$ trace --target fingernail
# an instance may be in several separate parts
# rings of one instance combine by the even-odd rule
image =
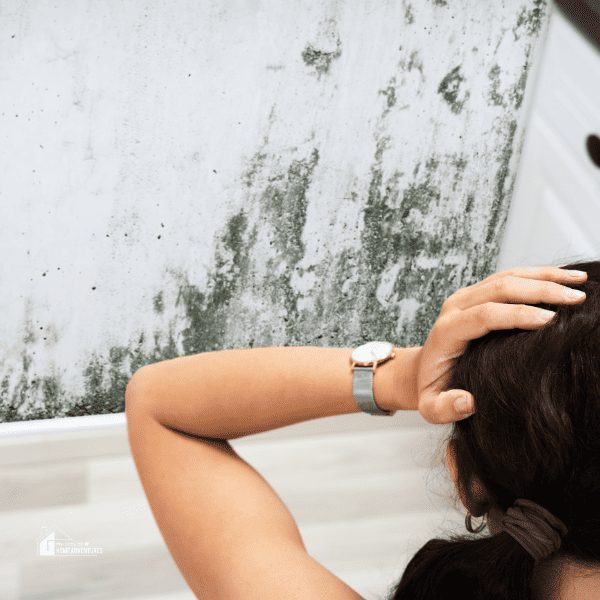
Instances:
[[[574,277],[582,277],[586,275],[586,273],[582,271],[574,270],[566,270],[567,274]]]
[[[469,415],[474,413],[474,408],[471,402],[466,399],[467,398],[462,397],[455,401],[454,406],[457,412],[462,415]]]

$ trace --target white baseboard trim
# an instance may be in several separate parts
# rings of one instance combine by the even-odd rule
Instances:
[[[0,424],[0,469],[5,468],[34,465],[40,462],[89,459],[103,457],[130,454],[126,413],[97,415],[17,422]],[[399,411],[392,417],[375,417],[362,412],[313,420],[237,439],[232,442],[252,445],[263,441],[366,431],[398,429],[434,428],[435,436],[439,434],[439,426],[428,424],[417,411]]]

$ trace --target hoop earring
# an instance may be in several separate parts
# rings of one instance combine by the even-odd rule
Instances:
[[[468,512],[466,517],[465,520],[465,524],[468,531],[472,533],[479,533],[482,531],[486,524],[486,519],[484,514],[483,520],[484,519],[478,528],[474,530],[471,522],[472,516],[470,512]]]

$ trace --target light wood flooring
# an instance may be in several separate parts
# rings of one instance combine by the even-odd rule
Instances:
[[[166,548],[143,491],[129,449],[124,414],[121,424],[108,427],[6,436],[0,433],[0,600],[195,600]],[[448,426],[432,426],[411,411],[387,419],[360,414],[323,419],[232,441],[234,449],[266,478],[295,516],[308,553],[369,600],[381,600],[389,587],[400,578],[408,561],[426,541],[452,531],[464,532],[464,512],[455,511],[448,496],[452,489],[447,471],[429,466],[439,439],[448,434]],[[77,542],[101,549],[96,555],[76,556],[39,555],[36,539],[52,528]]]

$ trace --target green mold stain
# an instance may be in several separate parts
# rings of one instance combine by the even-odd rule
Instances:
[[[414,320],[407,324],[398,343],[410,345],[422,345],[432,324],[435,320],[454,276],[453,266],[440,264],[430,272],[416,267],[415,259],[421,256],[441,256],[450,244],[440,235],[431,235],[423,232],[423,223],[428,217],[430,206],[438,204],[440,199],[440,191],[426,181],[421,183],[411,183],[404,192],[400,206],[396,207],[390,203],[393,184],[385,187],[386,193],[382,195],[376,182],[381,181],[381,173],[374,169],[372,175],[372,186],[364,212],[364,228],[361,234],[361,258],[360,279],[367,309],[363,313],[360,325],[360,340],[377,339],[398,339],[394,324],[400,316],[400,307],[396,304],[384,306],[374,299],[383,274],[391,265],[403,264],[396,276],[392,291],[400,300],[410,298],[428,298],[417,311]],[[448,227],[451,220],[445,220],[444,225]],[[451,227],[458,229],[455,222]]]
[[[125,412],[125,388],[133,374],[143,366],[179,357],[175,333],[171,328],[165,341],[162,331],[154,333],[154,347],[148,354],[141,351],[146,337],[141,333],[133,349],[119,345],[109,349],[108,361],[94,354],[83,372],[85,394],[76,398],[70,397],[61,386],[58,378],[48,377],[40,381],[27,382],[31,358],[26,351],[23,356],[23,374],[10,399],[8,395],[9,372],[0,384],[0,422],[117,413]],[[204,294],[196,286],[186,283],[180,285],[176,304],[183,303],[189,326],[182,331],[184,354],[188,355],[220,348],[225,322],[225,309],[235,289],[235,274],[246,269],[248,260],[242,242],[242,236],[246,227],[246,217],[239,213],[228,220],[222,240],[225,248],[235,249],[234,258],[231,270],[222,271],[227,262],[217,253],[211,294]],[[43,385],[43,408],[28,408],[25,415],[20,409],[38,388]],[[153,299],[153,309],[156,314],[164,314],[164,292],[160,291]],[[26,344],[31,344],[36,340],[30,327],[25,337]],[[177,278],[182,279],[181,275],[171,273]]]
[[[447,216],[440,214],[442,198],[441,190],[431,182],[441,162],[436,156],[430,156],[424,163],[418,163],[413,170],[413,181],[399,190],[399,171],[384,179],[381,161],[389,143],[389,137],[385,136],[377,140],[366,205],[363,210],[364,227],[361,233],[360,251],[346,250],[338,257],[332,287],[340,291],[338,296],[329,298],[330,303],[340,307],[341,315],[357,312],[361,315],[357,343],[375,339],[394,339],[397,345],[423,345],[450,290],[477,282],[482,274],[490,274],[498,253],[488,247],[485,252],[473,251],[471,236],[464,223],[474,211],[475,195],[471,192],[464,200],[464,211]],[[501,157],[502,166],[496,177],[495,196],[488,233],[488,244],[495,239],[498,243],[498,228],[500,216],[506,213],[506,194],[504,187],[513,146],[515,129],[512,123]],[[465,81],[457,67],[444,78],[438,89],[455,114],[460,113],[469,94],[465,94],[465,101],[458,100],[461,83]],[[440,261],[433,267],[416,266],[416,258],[442,258],[450,250],[473,257],[463,269]],[[385,273],[392,267],[401,264],[390,292],[397,301],[385,306],[376,300],[376,294]],[[395,325],[401,316],[401,306],[397,300],[418,298],[420,303],[412,320],[406,321],[399,340]],[[455,169],[453,193],[463,177],[468,164],[467,157],[458,155],[450,160]],[[358,281],[352,293],[342,292],[349,272],[359,272]],[[390,107],[391,92],[387,91],[388,106],[384,108],[380,121],[385,117]],[[434,219],[435,229],[429,233],[424,225]]]
[[[249,261],[249,249],[243,238],[248,226],[248,219],[242,210],[228,219],[221,237],[217,237],[214,265],[208,277],[207,292],[201,291],[196,285],[190,284],[187,280],[180,286],[176,305],[183,305],[188,326],[180,332],[180,336],[185,356],[223,349],[229,313],[228,307],[233,297],[241,288],[240,282],[248,269]]]
[[[275,190],[271,185],[262,193],[261,202],[264,212],[268,217],[274,232],[273,243],[278,252],[277,258],[269,260],[268,271],[273,273],[282,259],[286,262],[286,270],[278,276],[271,275],[267,278],[266,285],[271,287],[271,301],[281,301],[287,313],[286,332],[288,343],[295,344],[301,335],[294,324],[298,313],[297,304],[299,294],[293,290],[290,282],[297,265],[304,258],[305,250],[302,235],[306,223],[308,204],[307,194],[320,157],[318,150],[315,148],[307,159],[293,160],[288,170],[285,185]]]
[[[400,203],[398,185],[399,171],[383,183],[382,158],[389,138],[385,137],[377,141],[374,163],[371,168],[371,178],[367,202],[364,209],[364,227],[361,233],[361,245],[359,267],[360,295],[354,298],[355,304],[369,306],[362,313],[358,343],[370,339],[396,339],[397,333],[392,325],[400,316],[400,308],[396,305],[384,307],[375,298],[383,274],[390,266],[404,262],[395,280],[392,293],[396,293],[399,299],[421,297],[426,292],[430,297],[430,303],[423,305],[415,319],[403,332],[404,338],[401,343],[422,344],[414,341],[425,332],[426,325],[434,314],[437,294],[443,302],[448,283],[443,281],[451,276],[450,268],[446,266],[437,269],[437,289],[423,289],[429,283],[419,269],[414,268],[414,258],[423,255],[440,255],[442,243],[434,237],[423,234],[422,220],[427,217],[430,204],[439,202],[440,192],[426,181],[419,184],[411,183],[406,189]],[[438,166],[438,160],[431,158],[426,162],[427,181]],[[338,280],[337,284],[340,290],[344,282]],[[345,299],[340,298],[335,301],[343,303]]]
[[[59,376],[52,375],[39,378],[34,374],[30,377],[31,364],[33,359],[31,346],[38,341],[34,332],[28,309],[26,313],[25,335],[23,337],[25,348],[22,354],[22,368],[19,380],[13,391],[9,394],[9,383],[12,370],[5,374],[0,385],[0,422],[12,422],[103,414],[120,413],[125,412],[125,392],[127,384],[135,371],[148,364],[177,357],[176,341],[172,331],[161,348],[157,344],[160,334],[155,335],[155,348],[147,356],[141,349],[144,342],[143,332],[132,349],[124,346],[114,346],[109,349],[108,358],[103,358],[94,353],[83,370],[84,394],[75,397],[64,388]],[[162,291],[154,300],[155,310],[162,311]],[[42,407],[32,405],[32,398],[42,399]]]
[[[181,333],[184,355],[188,355],[224,349],[226,345],[226,334],[231,302],[248,286],[252,267],[252,251],[263,228],[256,224],[249,232],[248,219],[243,209],[228,219],[222,234],[216,237],[216,247],[214,265],[209,276],[206,293],[186,281],[180,285],[177,303],[183,304],[188,325]],[[307,192],[319,159],[318,149],[314,149],[309,159],[292,161],[285,176],[275,174],[268,178],[268,184],[258,197],[261,218],[270,224],[269,230],[274,232],[270,243],[277,251],[277,259],[269,259],[266,268],[268,275],[262,283],[261,294],[269,295],[272,302],[283,302],[289,315],[288,322],[295,320],[290,316],[296,314],[297,295],[291,288],[290,281],[295,265],[304,257],[304,245],[301,238],[306,221]],[[287,262],[287,271],[275,276],[276,267],[283,259]],[[254,177],[257,171],[258,160],[252,160],[247,177]],[[247,343],[251,348],[255,342],[251,338]],[[261,341],[266,344],[271,343],[267,339]],[[261,155],[260,161],[267,157]]]

